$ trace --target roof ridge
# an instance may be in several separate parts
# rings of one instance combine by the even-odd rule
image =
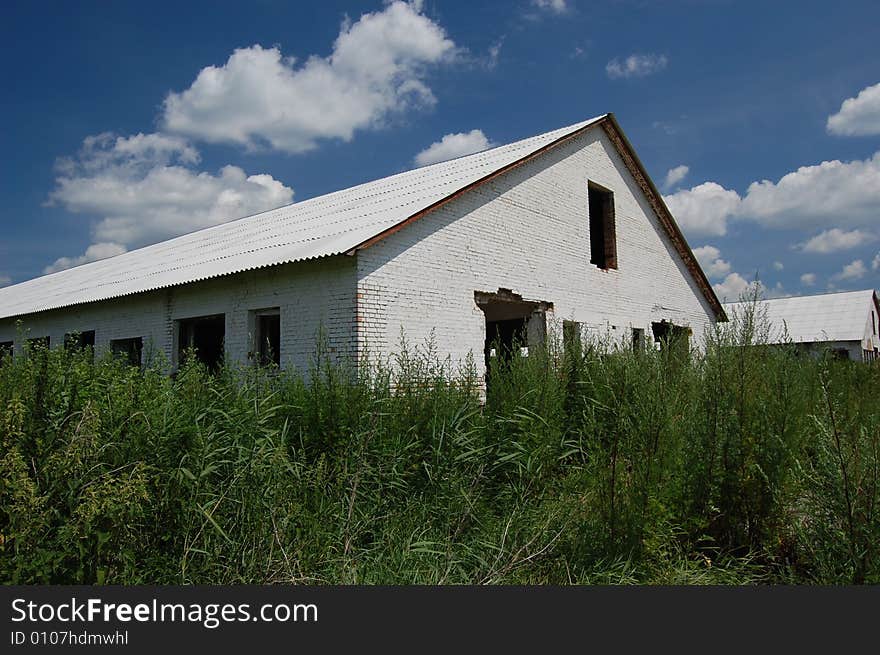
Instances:
[[[343,254],[412,216],[495,172],[502,171],[612,115],[603,114],[596,117],[457,158],[422,167],[417,167],[306,199],[208,226],[124,252],[114,256],[36,277],[0,289],[0,319],[151,291],[268,266]],[[216,264],[223,260],[247,259],[248,253],[273,249],[278,255],[239,262],[225,269]],[[298,235],[293,239],[280,239],[286,233]],[[408,201],[399,202],[403,193]]]
[[[813,299],[828,296],[865,293],[878,293],[872,287],[867,289],[851,290],[843,290],[819,293],[776,297],[772,298],[766,298],[758,299],[757,302],[764,302],[788,300]],[[723,303],[725,306],[730,305],[738,305],[749,304],[754,301],[749,300],[732,301]]]

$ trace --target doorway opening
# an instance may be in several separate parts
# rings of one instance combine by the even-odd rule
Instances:
[[[688,355],[690,351],[690,340],[691,330],[689,327],[676,325],[664,320],[652,323],[652,330],[656,346],[662,351],[668,351],[680,357],[684,357]]]
[[[484,312],[486,324],[484,350],[487,385],[492,367],[508,365],[514,356],[529,357],[529,349],[544,345],[546,338],[546,312],[552,310],[553,304],[548,302],[524,300],[521,296],[501,287],[497,292],[488,292],[474,291],[476,305]]]

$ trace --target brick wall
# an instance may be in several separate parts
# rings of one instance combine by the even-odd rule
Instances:
[[[432,335],[439,351],[461,361],[472,350],[482,373],[482,351],[485,338],[485,317],[474,301],[474,291],[493,292],[505,287],[529,300],[553,302],[550,329],[559,330],[563,319],[581,322],[587,334],[608,335],[629,341],[632,327],[642,327],[651,339],[651,322],[663,319],[693,328],[693,343],[699,344],[706,326],[715,321],[713,312],[654,215],[642,193],[604,133],[595,129],[464,195],[358,254],[358,348],[386,356],[395,350],[403,327],[408,341],[418,343]],[[590,262],[587,180],[614,191],[618,270],[600,270]]]
[[[283,366],[306,369],[315,351],[315,337],[319,329],[323,329],[331,352],[340,356],[350,350],[354,339],[355,289],[356,264],[353,257],[341,256],[262,269],[132,296],[22,317],[20,332],[15,320],[0,320],[0,341],[15,340],[16,351],[20,351],[25,338],[49,336],[52,348],[62,346],[65,333],[94,330],[98,353],[108,348],[111,340],[141,336],[144,342],[144,352],[161,351],[172,364],[176,357],[175,320],[214,314],[225,314],[225,346],[228,359],[244,363],[253,347],[253,324],[249,319],[251,311],[275,307],[280,307],[281,325],[281,360]]]

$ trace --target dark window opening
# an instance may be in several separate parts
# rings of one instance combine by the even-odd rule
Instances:
[[[582,338],[581,323],[572,321],[563,321],[563,341],[564,353],[579,357],[583,353],[582,342]]]
[[[48,350],[50,346],[50,336],[45,336],[43,337],[39,337],[31,338],[27,339],[27,344],[28,348],[32,350],[37,349],[41,349]]]
[[[633,352],[640,352],[644,351],[645,347],[645,330],[642,328],[632,328],[632,348]]]
[[[110,344],[113,355],[122,358],[128,365],[140,367],[142,362],[143,340],[141,337],[111,340]]]
[[[612,192],[589,182],[588,189],[590,246],[591,252],[590,262],[601,269],[617,269],[616,231],[615,226],[614,198]]]
[[[256,313],[255,321],[258,361],[261,366],[280,365],[280,337],[281,333],[279,312],[277,309]]]
[[[850,353],[848,349],[844,348],[835,348],[830,351],[832,356],[835,360],[850,361]]]
[[[89,347],[94,348],[95,342],[95,331],[82,331],[84,332],[70,333],[66,334],[64,342],[65,350],[70,351],[80,350]]]
[[[13,355],[14,347],[14,341],[5,341],[0,343],[0,363],[7,357],[11,357]]]
[[[660,350],[666,350],[679,354],[684,355],[688,354],[690,349],[689,340],[691,331],[689,327],[678,326],[664,320],[664,321],[652,323],[652,329],[655,343],[659,344]]]
[[[178,321],[178,362],[183,363],[187,352],[191,350],[195,352],[196,359],[213,372],[219,368],[223,360],[224,354],[225,324],[225,315],[220,314],[187,319]]]

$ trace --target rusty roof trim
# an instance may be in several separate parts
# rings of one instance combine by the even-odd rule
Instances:
[[[715,313],[717,321],[727,321],[727,316],[721,303],[670,211],[663,200],[662,196],[654,184],[613,114],[609,113],[599,122],[619,153],[628,169],[642,190],[669,237]]]

